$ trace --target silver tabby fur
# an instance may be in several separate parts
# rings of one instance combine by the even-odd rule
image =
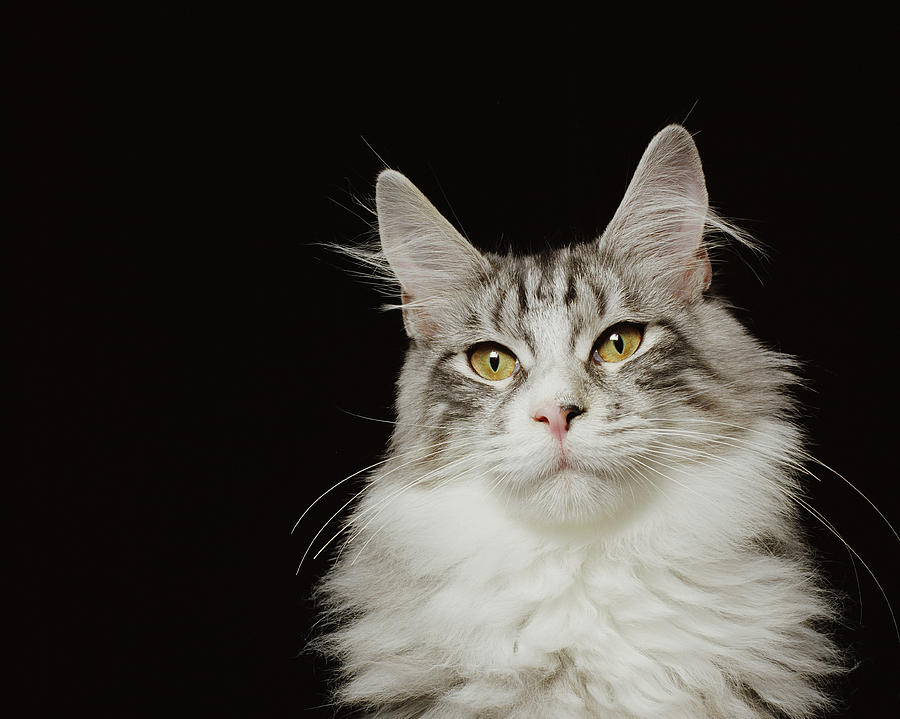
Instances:
[[[616,214],[599,240],[533,256],[481,254],[462,238],[405,177],[391,170],[381,173],[376,193],[382,251],[355,254],[396,284],[410,344],[398,385],[397,421],[386,461],[373,472],[346,526],[346,542],[318,594],[331,629],[316,644],[342,667],[337,701],[374,717],[564,719],[811,717],[828,705],[827,680],[841,669],[842,658],[822,630],[835,616],[801,538],[796,519],[804,454],[801,434],[792,420],[792,362],[751,337],[709,288],[712,237],[736,232],[708,209],[703,174],[693,140],[683,128],[670,125],[651,141]],[[591,362],[591,348],[604,330],[625,319],[646,327],[636,354],[617,365]],[[465,351],[482,340],[498,342],[517,355],[521,369],[509,379],[494,383],[473,373]],[[544,423],[534,421],[534,403],[550,401],[582,407],[565,438],[565,464]]]

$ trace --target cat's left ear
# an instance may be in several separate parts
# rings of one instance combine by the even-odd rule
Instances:
[[[382,249],[401,287],[404,323],[408,335],[413,338],[428,338],[436,333],[445,314],[446,306],[444,300],[451,296],[474,277],[487,271],[487,261],[440,213],[414,184],[398,171],[385,170],[379,174],[376,186],[376,205]]]
[[[709,208],[705,181],[699,154],[691,135],[682,126],[670,125],[658,133],[649,143],[620,205],[600,240],[601,247],[623,258],[625,262],[639,264],[641,274],[650,277],[684,302],[694,299],[708,288],[711,280],[711,267],[703,238]]]

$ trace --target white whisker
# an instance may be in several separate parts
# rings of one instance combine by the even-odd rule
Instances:
[[[358,529],[345,541],[344,546],[348,545],[363,533],[373,520],[377,518],[385,506],[402,494],[414,487],[422,484],[432,477],[442,472],[453,469],[468,462],[473,462],[473,457],[464,456],[456,460],[452,461],[416,478],[402,487],[394,491],[374,504],[360,511],[353,519],[355,523],[367,513],[374,511],[375,513],[363,526]],[[318,557],[325,548],[338,535],[334,536],[317,553],[314,558]],[[452,479],[454,475],[450,475],[449,479]],[[448,478],[444,478],[444,482],[448,481]]]
[[[900,542],[900,535],[892,524],[874,502],[853,483],[843,475],[808,452],[798,447],[795,451],[800,459],[819,465],[833,474],[844,482],[869,504],[891,531],[896,539]],[[683,424],[700,422],[730,427],[749,433],[764,434],[759,430],[728,422],[714,420],[702,417],[675,420],[670,418],[654,418],[642,417],[643,420],[654,422],[662,421]],[[791,461],[790,465],[820,482],[822,479],[807,469],[798,461]]]
[[[397,459],[398,457],[405,458],[413,455],[413,458],[392,468],[383,474],[378,476],[376,479],[380,479],[415,463],[431,457],[437,454],[436,448],[440,448],[443,445],[450,444],[449,440],[430,447],[433,451],[427,454],[423,455],[418,451],[413,451],[399,455],[394,455],[374,465],[383,464],[389,460]],[[297,568],[296,573],[298,574],[308,554],[315,542],[328,525],[342,512],[364,493],[368,490],[368,485],[355,494],[340,507],[324,524],[313,537],[306,549]],[[367,468],[357,472],[341,481],[339,484],[366,471]],[[317,558],[322,550],[320,550],[313,558]],[[328,491],[335,488],[338,485],[334,485]],[[305,511],[301,520],[306,513]],[[329,543],[333,540],[329,540]]]

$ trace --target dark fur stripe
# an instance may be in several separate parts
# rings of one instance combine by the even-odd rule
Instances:
[[[567,285],[567,289],[563,299],[567,307],[570,307],[577,297],[576,280],[574,274],[569,274]]]

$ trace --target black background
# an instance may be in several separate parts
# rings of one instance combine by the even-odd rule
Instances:
[[[363,17],[341,8],[329,14],[215,14],[157,6],[125,15],[50,13],[22,25],[9,64],[13,78],[11,145],[19,158],[10,199],[25,222],[12,233],[15,315],[25,333],[13,350],[23,361],[23,484],[29,497],[12,528],[25,577],[12,583],[27,648],[19,661],[29,701],[112,716],[185,715],[326,716],[327,666],[301,652],[315,622],[308,591],[327,566],[325,555],[294,570],[320,526],[360,487],[350,481],[323,500],[291,534],[299,514],[327,487],[380,458],[390,426],[354,416],[391,419],[392,386],[406,346],[399,315],[377,311],[382,298],[348,274],[347,264],[316,243],[369,239],[372,219],[365,210],[383,162],[406,173],[479,247],[533,249],[596,236],[611,216],[647,142],[665,123],[682,122],[696,135],[713,204],[768,245],[771,260],[725,255],[715,278],[746,324],[771,346],[802,358],[807,387],[800,392],[814,455],[849,478],[896,524],[894,351],[896,207],[895,80],[877,23],[812,24],[785,18],[750,30],[744,18],[690,33],[672,18],[503,21],[483,16]],[[896,676],[900,646],[886,601],[867,572],[827,530],[808,522],[825,574],[846,596],[846,625],[838,631],[861,665],[839,688],[846,706],[834,716],[891,716],[898,708]],[[897,605],[897,541],[872,508],[832,472],[812,466],[822,481],[808,483],[810,499],[864,559]]]

